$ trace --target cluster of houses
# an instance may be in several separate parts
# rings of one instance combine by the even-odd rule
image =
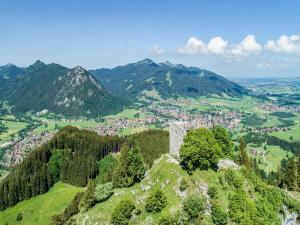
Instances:
[[[53,133],[51,132],[46,131],[41,133],[35,133],[31,131],[23,138],[18,138],[11,143],[12,148],[8,151],[6,151],[0,164],[5,166],[7,167],[12,166],[20,162],[26,154],[26,153],[35,148],[41,145],[49,140],[53,137]]]
[[[287,127],[280,127],[274,126],[272,127],[249,127],[243,130],[243,132],[257,132],[264,133],[281,132],[287,131],[290,129]]]
[[[257,106],[258,109],[266,111],[285,111],[300,112],[300,106],[284,106],[268,103],[264,104],[262,104]]]

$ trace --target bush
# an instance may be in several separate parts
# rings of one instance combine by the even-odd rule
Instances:
[[[196,219],[201,215],[202,215],[204,208],[204,204],[202,199],[198,197],[194,196],[190,196],[184,201],[183,205],[183,209],[186,214],[188,217],[189,221]]]
[[[182,180],[181,178],[180,186],[179,187],[180,191],[185,191],[187,189],[188,185],[188,184],[185,178],[183,178]]]
[[[184,142],[180,150],[180,157],[182,165],[185,168],[190,172],[191,172],[197,168],[204,169],[212,168],[216,168],[217,164],[219,160],[222,156],[222,151],[212,132],[205,128],[201,128],[189,131],[185,137]]]
[[[154,189],[150,194],[148,198],[146,199],[146,203],[145,207],[146,211],[151,212],[160,212],[167,204],[167,200],[165,195],[162,191],[158,189]]]
[[[242,187],[243,183],[243,178],[238,175],[235,171],[231,170],[226,170],[225,172],[225,176],[226,182],[230,185],[236,187],[234,188],[238,188]]]
[[[129,222],[132,216],[132,212],[133,212],[135,208],[135,204],[130,200],[121,200],[117,207],[114,210],[112,214],[111,221],[112,224],[117,225],[125,225],[129,224]]]
[[[175,217],[174,219],[173,217],[169,215],[164,215],[166,216],[162,216],[159,221],[158,224],[159,225],[177,225],[177,221]]]
[[[109,183],[103,184],[101,184],[97,185],[95,191],[94,196],[97,202],[101,202],[107,200],[113,193],[113,185],[110,181]]]
[[[226,129],[221,126],[215,126],[212,130],[214,136],[216,140],[220,146],[222,150],[222,156],[225,157],[230,158],[232,159],[234,157],[233,148],[234,145],[231,139],[230,135],[226,130]]]
[[[217,197],[218,191],[217,187],[213,186],[210,186],[208,189],[208,194],[212,200],[213,199],[216,197]]]
[[[96,200],[94,194],[95,194],[96,184],[94,180],[91,180],[88,182],[87,189],[84,193],[82,198],[81,199],[80,204],[80,208],[84,211],[88,210],[90,208],[95,205],[97,201]]]
[[[225,213],[225,211],[221,209],[221,207],[215,204],[212,204],[212,209],[211,216],[213,221],[215,225],[226,225],[228,222],[228,215],[226,211]]]
[[[17,221],[21,221],[23,218],[22,213],[18,213],[16,219]]]

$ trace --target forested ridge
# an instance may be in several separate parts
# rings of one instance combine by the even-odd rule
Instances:
[[[21,201],[46,192],[57,182],[59,181],[78,186],[86,186],[89,179],[94,179],[99,174],[98,167],[98,163],[103,157],[112,152],[118,152],[124,143],[131,146],[135,145],[139,145],[142,154],[147,164],[151,165],[154,160],[162,154],[168,151],[168,132],[159,130],[151,130],[142,132],[128,137],[110,136],[100,136],[96,133],[91,131],[78,129],[74,127],[68,126],[57,132],[51,140],[30,153],[21,163],[12,168],[8,176],[0,183],[0,211],[8,207],[12,206]],[[161,147],[159,152],[156,147],[158,143]]]

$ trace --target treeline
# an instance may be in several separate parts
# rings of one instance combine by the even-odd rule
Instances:
[[[289,151],[297,155],[297,154],[300,149],[300,142],[294,141],[292,142],[285,140],[279,138],[274,136],[268,136],[266,143],[269,145],[273,145],[281,147],[284,150]]]
[[[287,189],[291,191],[299,191],[300,189],[300,156],[298,153],[298,157],[292,157],[284,158],[281,162],[277,172],[271,172],[267,177],[267,182],[270,184],[277,186],[281,188]]]
[[[300,142],[298,141],[290,141],[284,140],[274,136],[270,136],[266,133],[263,134],[255,132],[250,132],[243,136],[244,141],[248,144],[251,143],[255,144],[259,146],[262,146],[262,144],[266,143],[267,145],[278,146],[284,150],[287,151],[289,151],[297,155],[297,154],[300,149]]]
[[[236,156],[236,162],[240,165],[244,165],[248,170],[256,173],[262,180],[271,185],[275,186],[292,191],[300,191],[300,153],[299,149],[297,150],[298,154],[298,157],[292,156],[294,157],[288,157],[283,159],[280,164],[277,171],[271,171],[270,173],[266,173],[266,170],[260,169],[257,160],[248,156],[246,150],[247,145],[244,139],[240,138],[240,143],[238,147],[238,152]]]
[[[94,179],[99,174],[98,167],[98,161],[111,152],[118,152],[122,144],[126,142],[130,145],[135,142],[139,144],[143,156],[147,157],[147,164],[151,165],[154,159],[167,151],[168,147],[168,132],[159,130],[147,131],[127,137],[109,136],[99,136],[97,133],[72,127],[65,127],[55,134],[53,138],[48,142],[30,153],[21,163],[12,168],[8,176],[0,183],[0,211],[21,201],[46,192],[52,187],[55,182],[60,181],[78,186],[86,186],[89,179]],[[149,141],[149,136],[152,137]],[[163,148],[157,146],[164,146]]]

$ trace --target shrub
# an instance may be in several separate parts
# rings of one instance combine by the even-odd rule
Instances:
[[[242,187],[243,183],[243,181],[242,177],[239,176],[235,171],[231,170],[226,170],[225,172],[225,176],[226,182],[230,185],[236,187],[234,188],[238,188]]]
[[[145,207],[146,211],[151,212],[160,212],[167,204],[167,199],[165,195],[162,191],[158,189],[154,189],[150,194],[148,198],[146,199],[146,203]]]
[[[88,182],[87,189],[84,193],[82,198],[81,199],[80,204],[80,208],[84,211],[88,210],[90,208],[95,205],[97,201],[96,200],[94,194],[95,194],[96,184],[94,180],[91,180]]]
[[[159,225],[177,225],[177,221],[176,218],[173,217],[169,215],[164,215],[166,216],[162,216],[159,221],[158,224]]]
[[[125,225],[129,224],[129,222],[132,216],[132,213],[135,208],[135,204],[130,200],[121,200],[117,207],[114,210],[112,214],[111,221],[112,224],[117,225]]]
[[[221,208],[221,207],[215,204],[212,204],[212,209],[211,216],[213,221],[215,225],[226,225],[228,222],[228,216],[227,212],[226,212],[222,209]]]
[[[17,221],[21,221],[23,218],[23,217],[22,213],[18,213],[16,219]]]
[[[220,146],[222,150],[222,153],[223,157],[233,158],[234,157],[233,148],[234,145],[231,139],[230,135],[226,130],[226,129],[221,126],[215,126],[212,130],[214,136],[216,140]]]
[[[212,132],[205,128],[200,128],[198,129],[189,131],[185,137],[184,142],[180,150],[180,157],[182,165],[185,168],[190,172],[191,172],[197,168],[204,169],[212,168],[216,168],[217,164],[219,160],[222,156],[222,152],[221,148],[218,143],[214,137]]]
[[[194,196],[190,196],[184,201],[183,205],[183,209],[187,216],[190,221],[198,218],[203,212],[204,208],[204,204],[202,199],[198,197]]]
[[[256,211],[255,209],[255,205],[253,201],[251,201],[247,195],[242,189],[237,189],[239,190],[235,190],[235,192],[231,193],[229,197],[229,215],[231,219],[231,221],[237,224],[250,224],[248,225],[254,224],[253,221],[254,221],[256,216],[255,215]]]
[[[217,187],[213,186],[210,186],[208,189],[208,194],[210,197],[210,198],[214,199],[217,195],[218,194],[218,190]]]
[[[109,183],[103,184],[101,184],[97,185],[95,191],[94,196],[97,202],[101,202],[107,200],[113,193],[113,185],[110,181]]]
[[[188,184],[185,178],[183,178],[182,180],[181,178],[180,186],[179,187],[180,191],[185,191],[187,189],[188,185]]]

